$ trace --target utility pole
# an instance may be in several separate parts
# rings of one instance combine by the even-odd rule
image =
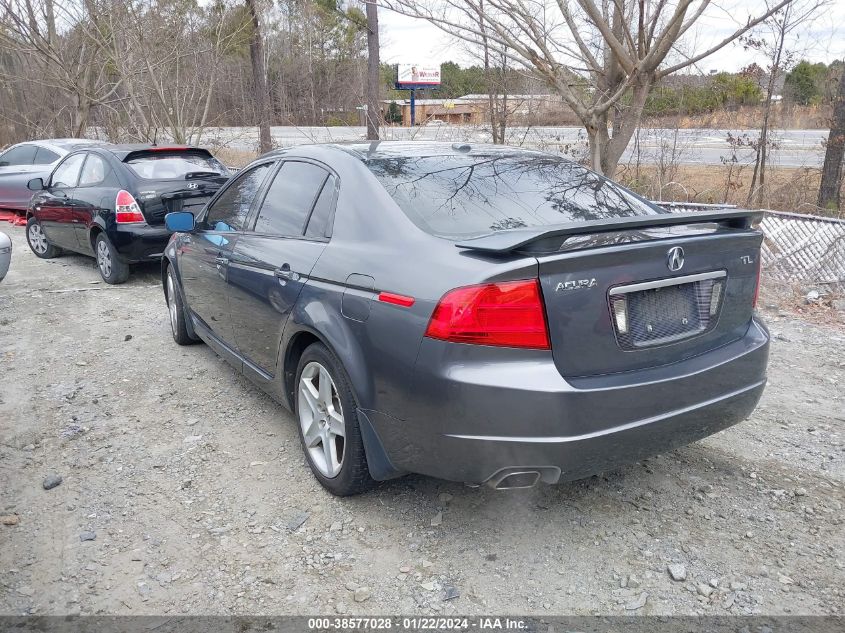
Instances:
[[[379,140],[379,119],[380,111],[379,102],[380,74],[379,51],[379,36],[377,6],[374,0],[367,0],[366,5],[368,60],[367,83],[367,108],[366,112],[367,128],[367,140]]]

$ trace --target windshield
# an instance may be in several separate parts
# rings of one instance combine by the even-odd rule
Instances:
[[[184,179],[187,174],[199,172],[213,172],[219,175],[229,175],[228,169],[212,156],[205,153],[175,153],[152,152],[129,159],[126,163],[138,177],[146,179]]]
[[[611,218],[649,215],[665,212],[610,181],[573,162],[553,156],[526,153],[520,154],[466,155],[385,158],[366,160],[367,166],[410,219],[422,229],[434,235],[458,239],[500,230]]]

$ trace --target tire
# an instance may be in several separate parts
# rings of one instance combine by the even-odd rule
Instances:
[[[357,415],[357,405],[349,379],[340,361],[321,343],[314,343],[305,350],[301,357],[297,368],[294,399],[296,420],[303,449],[312,472],[322,486],[334,495],[347,496],[358,494],[367,490],[375,484],[369,472]],[[304,392],[307,388],[310,397]]]
[[[166,291],[168,310],[170,319],[172,336],[175,342],[180,345],[189,345],[197,343],[199,341],[192,337],[187,329],[186,314],[181,296],[176,286],[175,275],[173,271],[172,266],[168,266],[166,276]]]
[[[30,217],[27,222],[26,235],[28,245],[34,254],[38,257],[44,259],[50,259],[59,256],[62,252],[60,248],[55,246],[49,242],[40,224],[34,217]]]
[[[109,284],[121,284],[127,281],[130,273],[129,265],[122,260],[113,246],[104,233],[99,233],[96,238],[95,245],[95,255],[98,269],[104,281]]]

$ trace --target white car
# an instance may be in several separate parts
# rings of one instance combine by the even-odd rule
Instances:
[[[45,181],[56,165],[67,153],[82,146],[96,144],[90,139],[54,139],[24,142],[12,146],[0,153],[0,210],[25,211],[33,193],[26,187],[30,179],[42,177]]]
[[[0,281],[2,281],[6,274],[9,268],[11,257],[12,246],[10,237],[4,233],[0,232]]]

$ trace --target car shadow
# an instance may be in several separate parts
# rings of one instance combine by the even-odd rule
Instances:
[[[727,511],[741,515],[742,501],[751,492],[757,496],[754,479],[749,479],[746,471],[754,469],[753,463],[720,446],[713,438],[585,479],[553,485],[540,484],[529,489],[495,490],[486,486],[474,487],[417,475],[412,475],[380,484],[374,492],[348,501],[365,505],[369,512],[383,512],[385,521],[398,510],[402,513],[427,513],[431,518],[422,526],[438,530],[438,538],[456,537],[467,530],[487,529],[492,522],[518,529],[532,526],[542,530],[548,520],[600,524],[614,530],[626,525],[661,520],[662,514],[713,515]],[[768,484],[774,487],[788,486],[790,473],[771,470],[767,464]],[[378,497],[380,503],[366,503],[369,495]]]

